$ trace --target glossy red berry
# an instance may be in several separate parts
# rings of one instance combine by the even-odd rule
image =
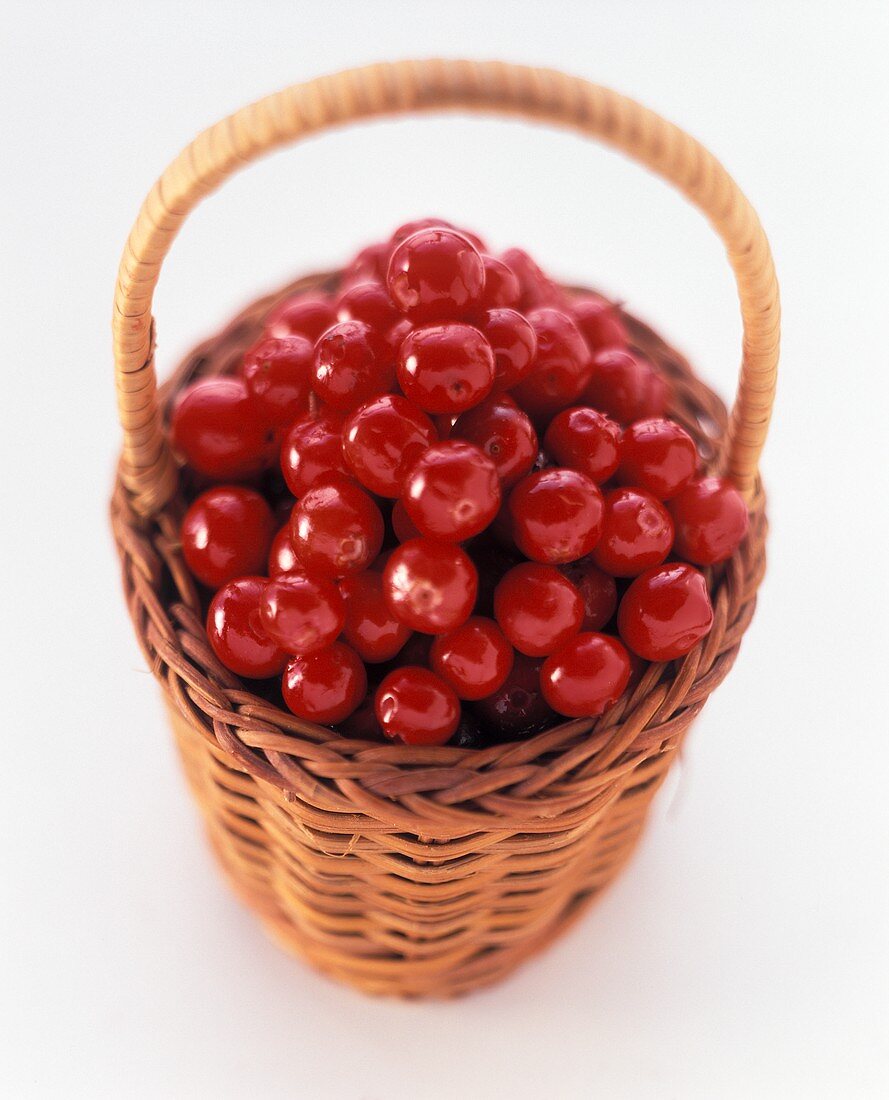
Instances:
[[[669,501],[668,507],[675,525],[675,550],[678,555],[697,564],[708,565],[723,561],[730,557],[741,543],[748,529],[748,511],[743,499],[731,483],[723,478],[712,477],[694,481]]]
[[[492,694],[500,688],[511,671],[514,655],[512,647],[497,624],[490,619],[474,616],[455,630],[434,640],[430,653],[430,663],[433,671],[452,687],[459,698],[466,700],[476,700]]]
[[[304,417],[292,425],[283,441],[281,451],[281,469],[288,487],[295,497],[300,498],[317,485],[337,475],[346,475],[347,469],[343,456],[341,425],[337,417],[328,413],[314,417]]]
[[[335,583],[320,577],[310,577],[300,570],[271,579],[265,588],[260,601],[260,610],[263,627],[268,635],[286,652],[293,655],[317,652],[331,644],[342,631],[345,621],[345,606]]]
[[[605,512],[602,533],[592,555],[599,568],[616,577],[636,576],[649,567],[660,564],[668,555],[673,544],[673,523],[664,505],[655,497],[645,490],[630,487],[613,490],[605,496]]]
[[[642,388],[642,395],[636,413],[636,419],[663,417],[668,411],[670,396],[670,388],[664,377],[650,364],[646,364],[645,381]]]
[[[444,634],[463,624],[471,613],[477,594],[477,573],[471,560],[463,550],[454,544],[435,542],[422,538],[405,542],[392,552],[383,574],[384,590],[388,604],[396,616],[412,629],[431,634]]]
[[[404,239],[394,249],[388,266],[387,285],[392,302],[416,323],[454,319],[477,307],[481,301],[484,289],[484,266],[480,253],[465,236],[450,229],[438,228],[423,228]]]
[[[623,425],[638,418],[650,381],[650,365],[634,353],[626,349],[610,348],[597,353],[592,360],[592,370],[581,396],[584,403],[591,405]]]
[[[446,744],[456,730],[460,719],[460,704],[452,688],[427,668],[408,666],[395,670],[385,677],[376,692],[375,701],[376,715],[386,737],[411,745],[425,745],[430,746]]]
[[[621,434],[619,425],[603,414],[589,407],[574,407],[561,411],[551,422],[544,437],[544,449],[560,465],[581,471],[600,485],[613,476],[618,466]]]
[[[269,424],[278,427],[286,425],[308,411],[310,384],[309,380],[313,357],[313,346],[307,338],[300,336],[292,336],[282,338],[264,337],[245,354],[241,370],[247,390],[261,414]]]
[[[413,464],[405,479],[402,500],[406,512],[421,534],[429,538],[452,542],[459,542],[477,535],[489,525],[499,510],[501,497],[500,484],[495,464],[477,447],[458,438],[431,445]]]
[[[342,292],[336,303],[337,320],[340,322],[357,321],[367,324],[377,335],[389,332],[403,318],[392,302],[385,287],[378,280],[352,284]]]
[[[303,568],[310,573],[330,577],[339,577],[365,569],[379,554],[383,542],[384,524],[379,508],[368,494],[348,479],[341,477],[329,480],[306,493],[294,507],[291,519],[291,539],[294,551]]]
[[[217,588],[235,578],[249,574],[259,574],[264,570],[274,531],[274,520],[271,510],[263,497],[254,491],[238,486],[219,486],[204,492],[189,507],[181,526],[182,551],[187,565],[196,578],[209,587]]]
[[[699,570],[685,563],[669,563],[648,569],[633,581],[622,598],[618,613],[618,629],[623,642],[639,656],[649,661],[665,661],[675,659],[687,653],[710,632],[713,621],[713,612],[705,578]]]
[[[346,421],[342,431],[342,450],[347,466],[361,483],[377,495],[394,498],[400,495],[405,474],[413,463],[437,438],[433,423],[423,412],[400,395],[388,394],[373,399],[356,409]]]
[[[292,657],[286,667],[282,681],[282,692],[285,703],[296,716],[308,721],[325,724],[343,723],[357,708],[367,692],[367,678],[365,668],[359,656],[349,646],[337,642],[317,653]]]
[[[626,688],[630,678],[631,666],[629,654],[620,641],[608,635],[587,632],[578,635],[544,661],[541,671],[541,690],[548,704],[558,713],[566,717],[597,717],[615,703]]]
[[[474,408],[462,414],[453,426],[451,435],[475,444],[493,463],[504,490],[511,487],[530,471],[538,455],[538,438],[530,419],[506,394],[500,396],[490,397]]]
[[[693,439],[679,424],[664,418],[648,418],[629,425],[624,432],[621,440],[618,479],[624,484],[644,488],[660,499],[665,500],[674,496],[693,479],[697,465],[697,451]]]
[[[571,312],[590,349],[594,354],[606,348],[624,348],[628,341],[628,334],[617,305],[598,295],[586,295],[571,302]]]
[[[550,724],[555,714],[546,702],[541,691],[540,678],[542,659],[529,657],[516,652],[512,669],[504,684],[489,696],[473,704],[474,711],[486,728],[502,739],[518,737],[540,729]]]
[[[315,347],[312,386],[319,398],[334,410],[348,411],[377,395],[388,391],[394,383],[394,365],[370,326],[362,321],[351,320],[337,323],[323,333]]]
[[[537,335],[533,326],[523,315],[511,308],[497,308],[481,314],[478,320],[478,327],[490,344],[494,357],[495,372],[492,393],[501,393],[515,386],[532,371],[537,353]]]
[[[316,295],[297,295],[276,306],[268,316],[265,323],[266,332],[272,337],[281,338],[296,335],[305,337],[313,344],[323,332],[337,320],[333,304],[328,298]]]
[[[581,630],[585,632],[601,630],[612,618],[617,608],[617,586],[613,576],[603,571],[587,560],[568,564],[562,567],[562,571],[579,591],[583,602],[584,614]]]
[[[524,311],[545,306],[554,306],[561,305],[564,296],[560,289],[542,270],[526,251],[518,248],[511,248],[502,253],[500,258],[518,279],[521,295],[517,307]]]
[[[342,287],[372,281],[385,283],[388,266],[393,247],[390,241],[373,243],[362,249],[344,270],[342,280]]]
[[[266,633],[261,620],[260,601],[267,582],[266,578],[258,576],[247,576],[230,581],[217,591],[209,607],[206,626],[209,643],[219,661],[230,670],[240,676],[261,679],[280,674],[287,660],[287,655]]]
[[[340,592],[345,604],[344,638],[365,662],[378,663],[390,660],[402,649],[411,635],[411,629],[395,617],[384,596],[382,575],[374,570],[345,577],[340,583]]]
[[[553,652],[580,630],[584,612],[583,602],[577,588],[558,570],[551,566],[532,563],[523,563],[513,568],[502,578],[495,591],[494,600],[495,617],[503,632],[515,648],[529,656],[543,656]]]
[[[448,322],[414,329],[400,345],[397,362],[397,376],[399,385],[408,399],[427,412],[457,414],[479,403],[491,390],[494,378],[494,358],[491,346],[479,330],[470,325],[457,322]]]
[[[514,399],[535,419],[545,423],[560,409],[575,402],[586,384],[590,369],[590,352],[579,330],[569,315],[554,308],[541,308],[529,312],[528,317],[537,337],[537,352],[533,369],[513,390]]]
[[[397,244],[422,230],[431,229],[444,229],[458,233],[470,241],[481,253],[486,247],[477,235],[442,218],[434,217],[427,217],[410,220],[399,226],[393,233],[390,239],[393,244]]]
[[[274,453],[275,440],[274,432],[249,394],[242,378],[214,377],[195,382],[182,392],[173,410],[171,430],[172,445],[194,471],[217,480],[242,480],[256,475],[268,464]]]
[[[273,578],[292,572],[300,568],[294,552],[290,538],[290,525],[288,521],[277,533],[273,539],[268,558],[268,575]]]
[[[557,564],[578,560],[591,552],[600,538],[603,523],[604,509],[602,494],[592,479],[577,471],[558,467],[541,470],[526,477],[513,489],[508,502],[513,536],[518,547],[528,558],[536,561]]]
[[[512,270],[501,260],[487,254],[482,254],[485,276],[484,288],[480,304],[483,309],[496,310],[505,308],[514,309],[518,306],[521,295],[521,289],[518,278]]]

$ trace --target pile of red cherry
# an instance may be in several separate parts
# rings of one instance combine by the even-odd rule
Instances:
[[[665,417],[669,386],[651,363],[631,348],[618,308],[601,296],[569,293],[547,278],[527,254],[515,248],[495,259],[476,236],[436,219],[401,226],[389,241],[362,250],[345,272],[337,296],[296,295],[270,312],[261,338],[244,356],[239,376],[206,378],[183,390],[172,414],[172,441],[202,491],[188,509],[181,529],[183,556],[196,579],[214,591],[207,617],[207,637],[220,663],[240,676],[263,680],[280,676],[283,701],[300,718],[334,726],[348,736],[387,737],[411,744],[481,744],[542,729],[563,717],[599,716],[639,678],[647,661],[669,661],[685,654],[710,631],[713,615],[706,579],[698,568],[728,559],[747,531],[747,508],[726,480],[699,477],[696,444],[680,425]],[[271,470],[279,459],[285,487]]]

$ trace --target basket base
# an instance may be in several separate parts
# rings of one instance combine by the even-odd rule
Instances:
[[[437,884],[453,896],[453,901],[433,903],[434,915],[430,918],[430,904],[407,899],[395,909],[363,910],[359,927],[353,904],[341,904],[332,878],[325,876],[330,895],[297,889],[293,880],[294,851],[287,851],[258,822],[270,816],[269,798],[252,777],[234,770],[207,733],[197,731],[170,707],[170,714],[186,776],[203,814],[209,842],[224,876],[239,899],[258,916],[265,931],[277,945],[327,976],[370,994],[408,998],[452,999],[501,980],[567,930],[616,876],[633,854],[644,827],[648,805],[663,776],[624,794],[603,816],[598,829],[594,824],[566,847],[545,885],[546,872],[534,872],[519,882],[513,906],[500,908],[495,933],[481,941],[474,928],[474,916],[491,932],[491,915],[464,900],[477,886],[463,874],[450,885],[446,871]],[[206,796],[211,785],[215,797]]]
[[[322,955],[313,948],[293,923],[283,918],[278,920],[260,918],[262,926],[271,940],[291,956],[308,963],[322,974],[371,995],[397,997],[404,999],[454,999],[495,984],[508,977],[531,958],[541,952],[573,926],[611,882],[631,856],[635,847],[635,840],[607,881],[591,890],[573,895],[539,934],[509,947],[493,949],[454,969],[452,974],[438,974],[431,985],[426,971],[421,975],[412,975],[406,963],[396,976],[392,976],[392,959],[387,959],[375,967],[356,967],[354,957],[326,952]]]

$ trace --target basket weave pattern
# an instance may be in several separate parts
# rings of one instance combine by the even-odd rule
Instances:
[[[125,445],[111,510],[128,604],[146,660],[162,685],[188,780],[204,816],[212,844],[232,884],[278,940],[326,972],[370,992],[420,996],[456,995],[499,978],[561,931],[628,859],[640,834],[648,807],[694,718],[733,662],[753,611],[764,564],[765,516],[756,467],[770,412],[777,355],[777,290],[767,244],[752,209],[717,162],[681,131],[613,92],[549,72],[491,64],[427,62],[373,67],[286,90],[211,128],[177,159],[147,199],[123,257],[115,312],[115,357]],[[695,436],[708,469],[729,472],[752,508],[750,533],[734,557],[710,575],[715,621],[710,635],[681,661],[650,667],[636,689],[601,719],[572,721],[521,742],[474,750],[356,742],[297,718],[248,689],[215,660],[204,633],[200,599],[179,552],[178,527],[186,504],[163,430],[170,397],[195,377],[231,371],[259,333],[264,315],[286,293],[337,278],[317,276],[254,304],[220,334],[197,349],[158,394],[154,373],[151,300],[163,258],[186,212],[240,163],[279,143],[350,118],[439,106],[468,106],[529,115],[580,127],[625,149],[684,189],[708,214],[726,242],[738,282],[746,335],[741,381],[732,417],[682,358],[640,322],[627,318],[632,338],[673,383],[673,415]]]

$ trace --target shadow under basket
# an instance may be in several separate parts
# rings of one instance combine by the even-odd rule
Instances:
[[[649,808],[695,716],[732,666],[750,619],[764,569],[765,513],[756,465],[771,405],[777,356],[777,292],[767,244],[754,214],[726,173],[701,147],[650,112],[613,92],[544,70],[468,62],[419,62],[357,70],[285,90],[213,127],[172,165],[146,202],[123,257],[115,317],[115,347],[121,417],[127,440],[111,507],[128,607],[146,660],[162,686],[184,768],[219,861],[233,887],[278,943],[338,979],[371,993],[439,997],[457,995],[499,979],[558,935],[615,876],[635,849]],[[742,300],[746,355],[732,425],[721,400],[693,374],[687,362],[640,321],[624,314],[632,341],[670,381],[672,415],[694,436],[707,469],[733,475],[751,507],[750,532],[731,560],[707,572],[715,614],[712,632],[682,660],[649,666],[641,682],[601,719],[573,720],[524,740],[477,749],[415,747],[346,739],[332,730],[306,723],[246,686],[217,662],[206,640],[200,596],[183,562],[177,534],[188,500],[163,434],[176,391],[199,377],[233,372],[273,305],[296,290],[336,286],[337,275],[307,278],[253,304],[218,335],[196,348],[159,392],[154,389],[152,295],[161,259],[186,213],[233,168],[272,146],[354,117],[443,107],[470,107],[565,122],[616,144],[675,183],[707,212],[728,245]],[[664,163],[665,134],[683,137],[676,165]],[[685,181],[680,160],[703,156],[704,175]],[[757,443],[743,429],[756,421],[762,429]],[[280,127],[270,138],[268,116]]]

